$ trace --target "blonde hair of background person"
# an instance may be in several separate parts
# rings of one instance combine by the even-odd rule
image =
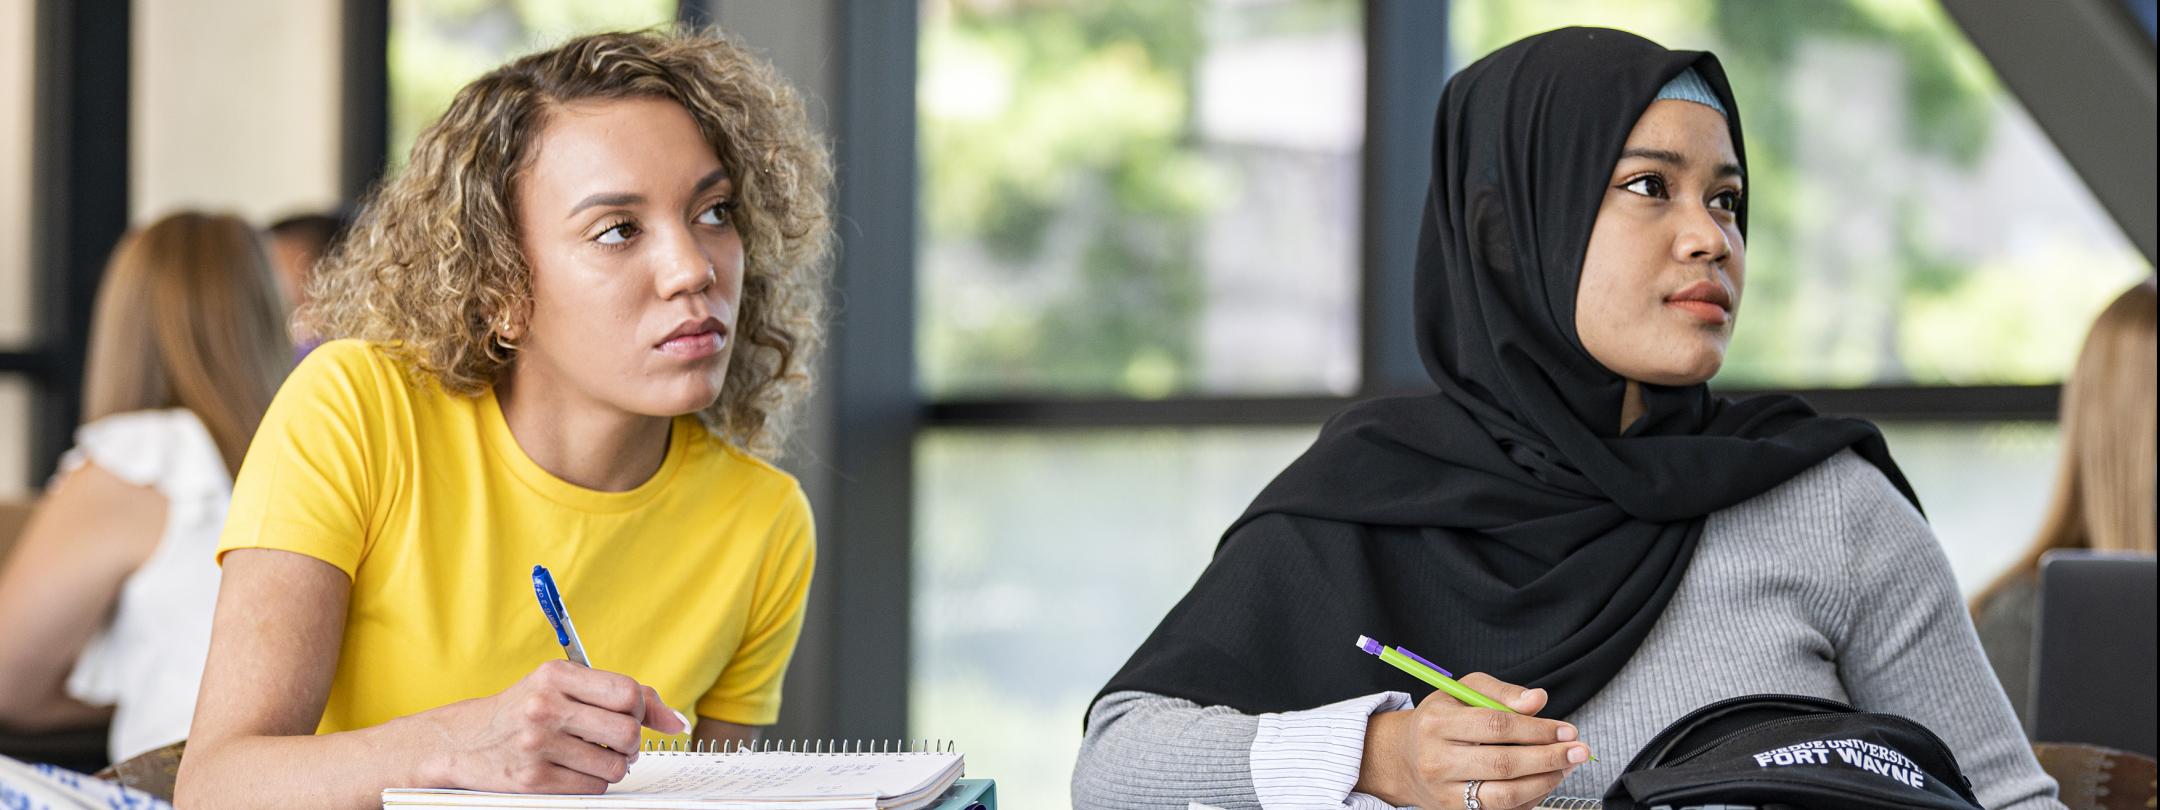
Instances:
[[[114,727],[114,756],[124,756],[125,737],[163,737],[152,746],[184,736],[209,632],[218,572],[209,562],[233,474],[290,361],[282,304],[256,231],[235,216],[177,212],[124,237],[111,256],[98,293],[86,370],[84,423],[62,472],[43,496],[0,578],[0,725],[19,730],[45,730],[97,723],[110,709],[86,705],[67,693],[70,671],[101,632],[115,645],[166,645],[157,649],[105,649],[99,668],[135,667],[146,671],[108,674],[132,685],[120,691],[122,719]],[[129,706],[130,698],[150,699],[161,690],[180,694],[179,705]],[[163,576],[159,584],[134,587],[140,577]],[[125,585],[132,597],[115,611]]]
[[[779,711],[778,681],[797,635],[814,552],[807,503],[793,480],[763,462],[782,448],[788,408],[807,392],[829,236],[830,159],[794,92],[764,63],[712,33],[593,34],[506,64],[464,87],[312,279],[302,321],[325,339],[285,384],[257,436],[220,547],[225,572],[212,648],[176,796],[181,807],[376,807],[383,787],[424,786],[526,792],[598,792],[624,775],[643,734],[693,731],[678,707],[695,698],[697,737],[749,739]],[[554,567],[596,668],[565,664],[525,582],[532,562]]]
[[[2012,581],[2036,573],[2041,556],[2053,549],[2084,549],[2154,553],[2156,546],[2156,469],[2160,469],[2160,397],[2156,383],[2156,304],[2160,304],[2152,278],[2120,294],[2095,320],[2062,393],[2060,416],[2062,455],[2051,501],[2034,543],[2020,559],[1974,600],[1977,605]]]
[[[2160,304],[2152,278],[2119,295],[2095,320],[2063,389],[2060,414],[2061,458],[2051,502],[2033,543],[2011,566],[1969,603],[1991,664],[2021,719],[2029,723],[2030,680],[2038,609],[2037,574],[2042,555],[2059,548],[2154,554],[2156,542],[2156,468],[2160,468],[2160,395],[2156,395],[2156,360],[2160,360],[2160,338],[2156,338],[2156,306]]]

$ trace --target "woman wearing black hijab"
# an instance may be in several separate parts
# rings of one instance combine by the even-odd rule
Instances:
[[[1441,99],[1416,277],[1417,335],[1438,394],[1361,403],[1341,413],[1225,534],[1211,565],[1093,704],[1072,790],[1076,807],[1416,805],[1431,808],[1527,806],[1547,794],[1600,796],[1644,741],[1690,709],[1731,696],[1772,692],[1822,696],[1918,719],[1949,741],[1988,807],[2056,807],[2053,783],[2039,770],[1979,649],[1946,561],[1875,427],[1860,420],[1823,417],[1789,396],[1723,401],[1704,386],[1720,366],[1743,290],[1746,175],[1738,109],[1714,55],[1667,49],[1623,31],[1571,28],[1530,37],[1480,60],[1450,81]],[[1412,706],[1409,678],[1354,648],[1359,634],[1409,648],[1467,675],[1463,682],[1516,708],[1519,716],[1464,706],[1437,692]]]

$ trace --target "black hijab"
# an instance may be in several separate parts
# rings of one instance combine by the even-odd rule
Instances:
[[[1618,425],[1626,382],[1587,354],[1574,329],[1578,278],[1593,225],[1613,167],[1635,123],[1664,84],[1692,66],[1721,101],[1743,167],[1738,107],[1714,55],[1669,49],[1620,30],[1569,28],[1529,37],[1485,57],[1449,81],[1440,103],[1415,281],[1420,354],[1439,393],[1358,403],[1331,419],[1311,448],[1279,475],[1225,534],[1208,569],[1103,691],[1141,690],[1252,713],[1297,710],[1416,683],[1353,647],[1360,634],[1409,648],[1459,673],[1479,671],[1551,693],[1545,716],[1562,718],[1583,705],[1617,674],[1647,636],[1686,573],[1708,515],[1767,491],[1850,447],[1913,499],[1876,428],[1861,420],[1819,416],[1795,397],[1767,396],[1736,402],[1712,396],[1706,386],[1643,386],[1648,413],[1623,433]]]

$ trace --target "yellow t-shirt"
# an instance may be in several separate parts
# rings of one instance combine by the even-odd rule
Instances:
[[[510,433],[493,392],[466,398],[414,379],[380,346],[345,339],[316,348],[286,380],[261,423],[238,477],[218,554],[241,548],[282,549],[325,561],[351,576],[350,606],[335,675],[318,733],[358,729],[462,700],[502,692],[543,662],[564,655],[532,592],[531,567],[545,564],[555,578],[594,667],[633,676],[683,713],[752,726],[776,720],[782,677],[799,633],[814,557],[813,527],[806,499],[793,478],[713,437],[692,415],[675,419],[663,465],[649,480],[629,492],[597,492],[558,479],[526,456]]]

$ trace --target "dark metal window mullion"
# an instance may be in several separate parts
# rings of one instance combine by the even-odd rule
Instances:
[[[33,124],[33,198],[43,202],[32,215],[32,264],[39,320],[33,351],[17,356],[34,381],[36,394],[31,419],[32,481],[45,481],[70,443],[82,410],[81,384],[93,304],[106,256],[127,227],[128,205],[131,4],[125,0],[39,0],[36,11],[37,62]]]
[[[1360,283],[1360,398],[1431,388],[1417,351],[1412,308],[1415,255],[1428,181],[1434,111],[1446,79],[1448,3],[1423,0],[1367,0],[1365,7],[1366,88],[1365,145],[1363,149]]]
[[[1318,424],[1353,400],[1346,398],[1316,396],[1308,397],[1190,397],[1155,400],[1038,397],[938,401],[922,408],[922,421],[928,426],[1009,429],[1104,429],[1150,427],[1256,426]],[[1781,389],[1716,389],[1719,395],[1741,398],[1767,394],[1788,394],[1801,397],[1821,412],[1896,422],[1937,422],[2054,421],[2062,388],[2058,385],[1991,385],[1987,386],[1883,386],[1859,388]]]
[[[388,160],[389,134],[388,44],[390,20],[390,0],[344,0],[342,20],[343,75],[341,80],[340,187],[345,204],[357,204],[381,177]]]
[[[833,407],[832,465],[836,487],[829,513],[817,516],[831,579],[819,586],[834,589],[830,692],[814,697],[827,705],[830,735],[871,738],[905,737],[908,732],[908,674],[911,670],[913,455],[922,402],[915,380],[915,282],[918,178],[916,85],[919,36],[916,2],[837,2],[834,7],[839,85],[832,110],[837,187],[835,203],[841,249],[835,276],[830,349],[833,372],[825,385]]]

